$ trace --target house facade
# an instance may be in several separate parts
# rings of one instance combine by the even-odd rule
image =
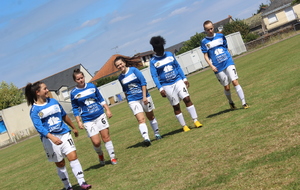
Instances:
[[[273,0],[269,6],[263,11],[262,16],[264,26],[266,30],[265,32],[272,32],[284,27],[291,26],[299,22],[300,14],[300,4],[292,5],[293,0]]]
[[[74,69],[80,69],[84,74],[86,82],[87,81],[89,81],[92,77],[92,76],[82,64],[79,64],[74,66],[55,74],[43,79],[42,79],[38,81],[44,82],[47,86],[49,90],[50,94],[49,95],[50,98],[54,98],[59,101],[65,101],[70,102],[70,92],[76,85],[76,84],[73,79],[73,73]],[[22,89],[24,93],[25,88],[26,87],[20,88]]]

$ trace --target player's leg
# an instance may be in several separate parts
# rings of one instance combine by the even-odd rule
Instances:
[[[46,154],[48,158],[48,161],[53,162],[54,162],[57,168],[57,173],[64,186],[66,189],[70,189],[72,186],[69,180],[68,172],[67,171],[65,165],[65,161],[61,152],[60,146],[58,146],[51,142],[52,141],[48,138],[43,137],[42,140],[43,146]]]
[[[195,107],[190,99],[190,97],[188,96],[184,98],[183,99],[183,100],[186,106],[186,108],[188,112],[193,120],[194,124],[194,126],[198,128],[203,126],[202,125],[198,120],[198,117]]]
[[[65,166],[65,163],[64,158],[63,160],[59,162],[55,162],[55,164],[57,168],[57,173],[59,177],[64,185],[64,186],[66,189],[70,189],[72,186],[69,180],[69,178],[67,170]]]
[[[110,157],[111,163],[112,164],[114,165],[117,164],[117,161],[115,157],[115,153],[113,144],[110,138],[109,132],[109,128],[106,128],[100,131],[100,132],[102,139],[105,144],[105,147]]]
[[[236,69],[234,65],[231,65],[227,67],[226,71],[228,76],[232,82],[232,83],[236,90],[237,94],[239,97],[241,101],[243,106],[245,109],[249,108],[248,104],[246,102],[243,90],[238,81],[238,77]]]
[[[158,123],[154,115],[153,110],[149,112],[145,112],[146,116],[149,121],[153,131],[156,139],[158,140],[162,138],[159,132]]]
[[[93,135],[93,136],[90,137],[90,139],[93,145],[93,149],[94,149],[98,156],[99,161],[101,166],[105,165],[105,161],[103,152],[101,146],[101,139],[99,133],[98,131],[98,133]]]
[[[182,80],[181,80],[176,83],[176,91],[178,94],[178,95],[184,102],[187,110],[193,120],[195,128],[196,127],[201,127],[202,125],[198,120],[198,115],[197,115],[195,107],[192,102],[188,92],[187,88],[185,84]]]
[[[175,93],[175,85],[167,85],[169,86],[164,86],[164,89],[166,93],[166,95],[169,101],[173,108],[174,113],[178,121],[183,128],[184,131],[186,132],[190,130],[188,126],[187,126],[183,115],[181,111],[180,104],[180,99],[177,93]]]
[[[97,128],[98,132],[99,133],[104,143],[106,149],[110,157],[111,163],[112,164],[114,165],[117,164],[117,161],[115,157],[115,153],[113,144],[110,138],[109,131],[109,124],[105,113],[103,113],[98,119],[96,123]]]
[[[77,157],[76,151],[73,151],[68,154],[67,153],[67,157],[70,163],[70,167],[71,167],[73,173],[82,189],[90,189],[92,186],[89,184],[87,184],[84,178],[83,170],[81,165]]]
[[[143,106],[142,105],[142,101],[132,101],[130,102],[129,103],[129,107],[130,107],[138,122],[138,126],[140,133],[144,140],[144,145],[146,146],[150,146],[151,144],[150,138],[149,137],[148,128],[146,124],[146,120],[144,114]]]
[[[154,112],[153,111],[155,108],[153,101],[150,95],[148,98],[147,96],[148,104],[146,105],[142,104],[144,112],[145,112],[146,116],[149,121],[155,136],[157,140],[161,139],[162,138],[159,133],[158,123],[154,115]]]
[[[146,122],[145,120],[144,113],[142,112],[140,112],[135,115],[135,116],[139,124],[139,129],[140,133],[142,136],[144,140],[144,145],[146,146],[150,146],[151,144],[150,138],[149,137],[148,128],[145,122]]]
[[[230,81],[228,80],[230,80],[226,72],[226,70],[222,71],[216,74],[216,76],[221,85],[224,87],[224,93],[227,99],[231,109],[236,109],[235,105],[231,97],[230,85]]]
[[[89,138],[90,136],[90,139],[93,145],[93,147],[98,156],[99,161],[101,165],[105,165],[105,162],[103,152],[101,146],[101,140],[99,135],[99,131],[96,125],[97,121],[101,119],[98,118],[93,121],[87,122],[84,123],[84,126],[88,135]]]
[[[82,189],[90,189],[91,187],[91,185],[87,184],[85,181],[82,167],[79,161],[77,156],[76,149],[73,139],[70,133],[67,133],[63,135],[62,139],[63,143],[61,146],[61,151],[62,155],[65,155],[69,161],[72,171]]]
[[[178,103],[177,105],[173,105],[173,107],[174,113],[178,121],[183,128],[183,131],[186,132],[190,130],[190,129],[186,124],[185,120],[180,108],[180,104]]]

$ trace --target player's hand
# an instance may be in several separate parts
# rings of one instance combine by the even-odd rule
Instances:
[[[147,105],[148,103],[148,101],[146,97],[143,97],[143,101],[144,105]]]
[[[110,118],[113,116],[110,110],[107,110],[106,113],[107,117]]]
[[[214,72],[218,72],[218,69],[214,66],[211,67]]]
[[[188,89],[190,86],[189,82],[188,81],[184,81],[185,84]]]
[[[75,128],[74,127],[73,132],[76,138],[77,136],[78,138],[78,130]]]
[[[78,125],[80,129],[84,129],[83,123],[82,122],[78,122]]]
[[[55,144],[58,145],[62,144],[62,141],[57,137],[53,136],[49,139]]]
[[[166,93],[165,90],[161,90],[163,91],[160,91],[160,93],[162,97],[166,97]]]

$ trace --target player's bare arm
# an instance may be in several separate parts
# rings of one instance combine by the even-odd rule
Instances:
[[[212,64],[208,56],[208,53],[204,53],[204,57],[206,61],[214,72],[217,72],[218,71],[216,67]]]
[[[110,110],[110,109],[107,104],[104,104],[103,107],[105,108],[107,117],[110,118],[113,116]]]
[[[148,103],[147,96],[146,98],[146,93],[147,91],[146,86],[142,86],[143,97],[143,101],[144,105],[147,105]]]

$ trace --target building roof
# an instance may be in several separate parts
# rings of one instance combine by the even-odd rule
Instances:
[[[135,54],[135,56],[143,57],[144,56],[151,55],[155,54],[155,52],[151,50],[149,51],[148,51],[140,53]]]
[[[65,86],[69,88],[72,87],[74,87],[76,84],[73,79],[73,73],[74,69],[80,68],[82,67],[89,73],[82,64],[76,64],[78,65],[73,66],[58,73],[52,75],[46,78],[39,80],[40,81],[45,83],[46,85],[47,83],[47,89],[48,87],[49,91],[58,91],[61,87]],[[25,87],[22,87],[21,90],[25,91]]]
[[[249,29],[254,28],[258,26],[262,25],[262,15],[263,14],[259,13],[254,15],[253,16],[246,19],[244,19],[244,22],[251,28]]]
[[[168,51],[173,53],[174,54],[175,54],[183,47],[184,43],[185,42],[181,42],[179,43],[174,45],[164,49],[166,50],[164,51]]]
[[[227,18],[217,22],[213,24],[214,26],[215,32],[219,32],[219,29],[217,28],[222,27],[227,24],[233,21],[235,20],[233,20],[231,15],[227,15],[229,16]]]
[[[273,0],[269,6],[263,11],[262,16],[266,16],[280,10],[290,6],[293,1],[294,0]]]
[[[55,74],[48,77],[40,80],[46,84],[50,92],[51,91],[55,91],[59,90],[62,86],[71,87],[75,86],[76,84],[73,79],[73,73],[74,69],[80,68],[81,64],[77,64],[79,65],[76,65],[67,69]]]
[[[89,82],[93,82],[101,78],[110,76],[117,75],[120,71],[115,67],[114,62],[115,58],[119,56],[125,57],[126,58],[130,58],[130,57],[118,54],[114,54],[116,55],[112,55],[106,63],[98,70],[94,76]],[[141,61],[140,57],[134,57],[130,59],[137,62],[141,62]]]

